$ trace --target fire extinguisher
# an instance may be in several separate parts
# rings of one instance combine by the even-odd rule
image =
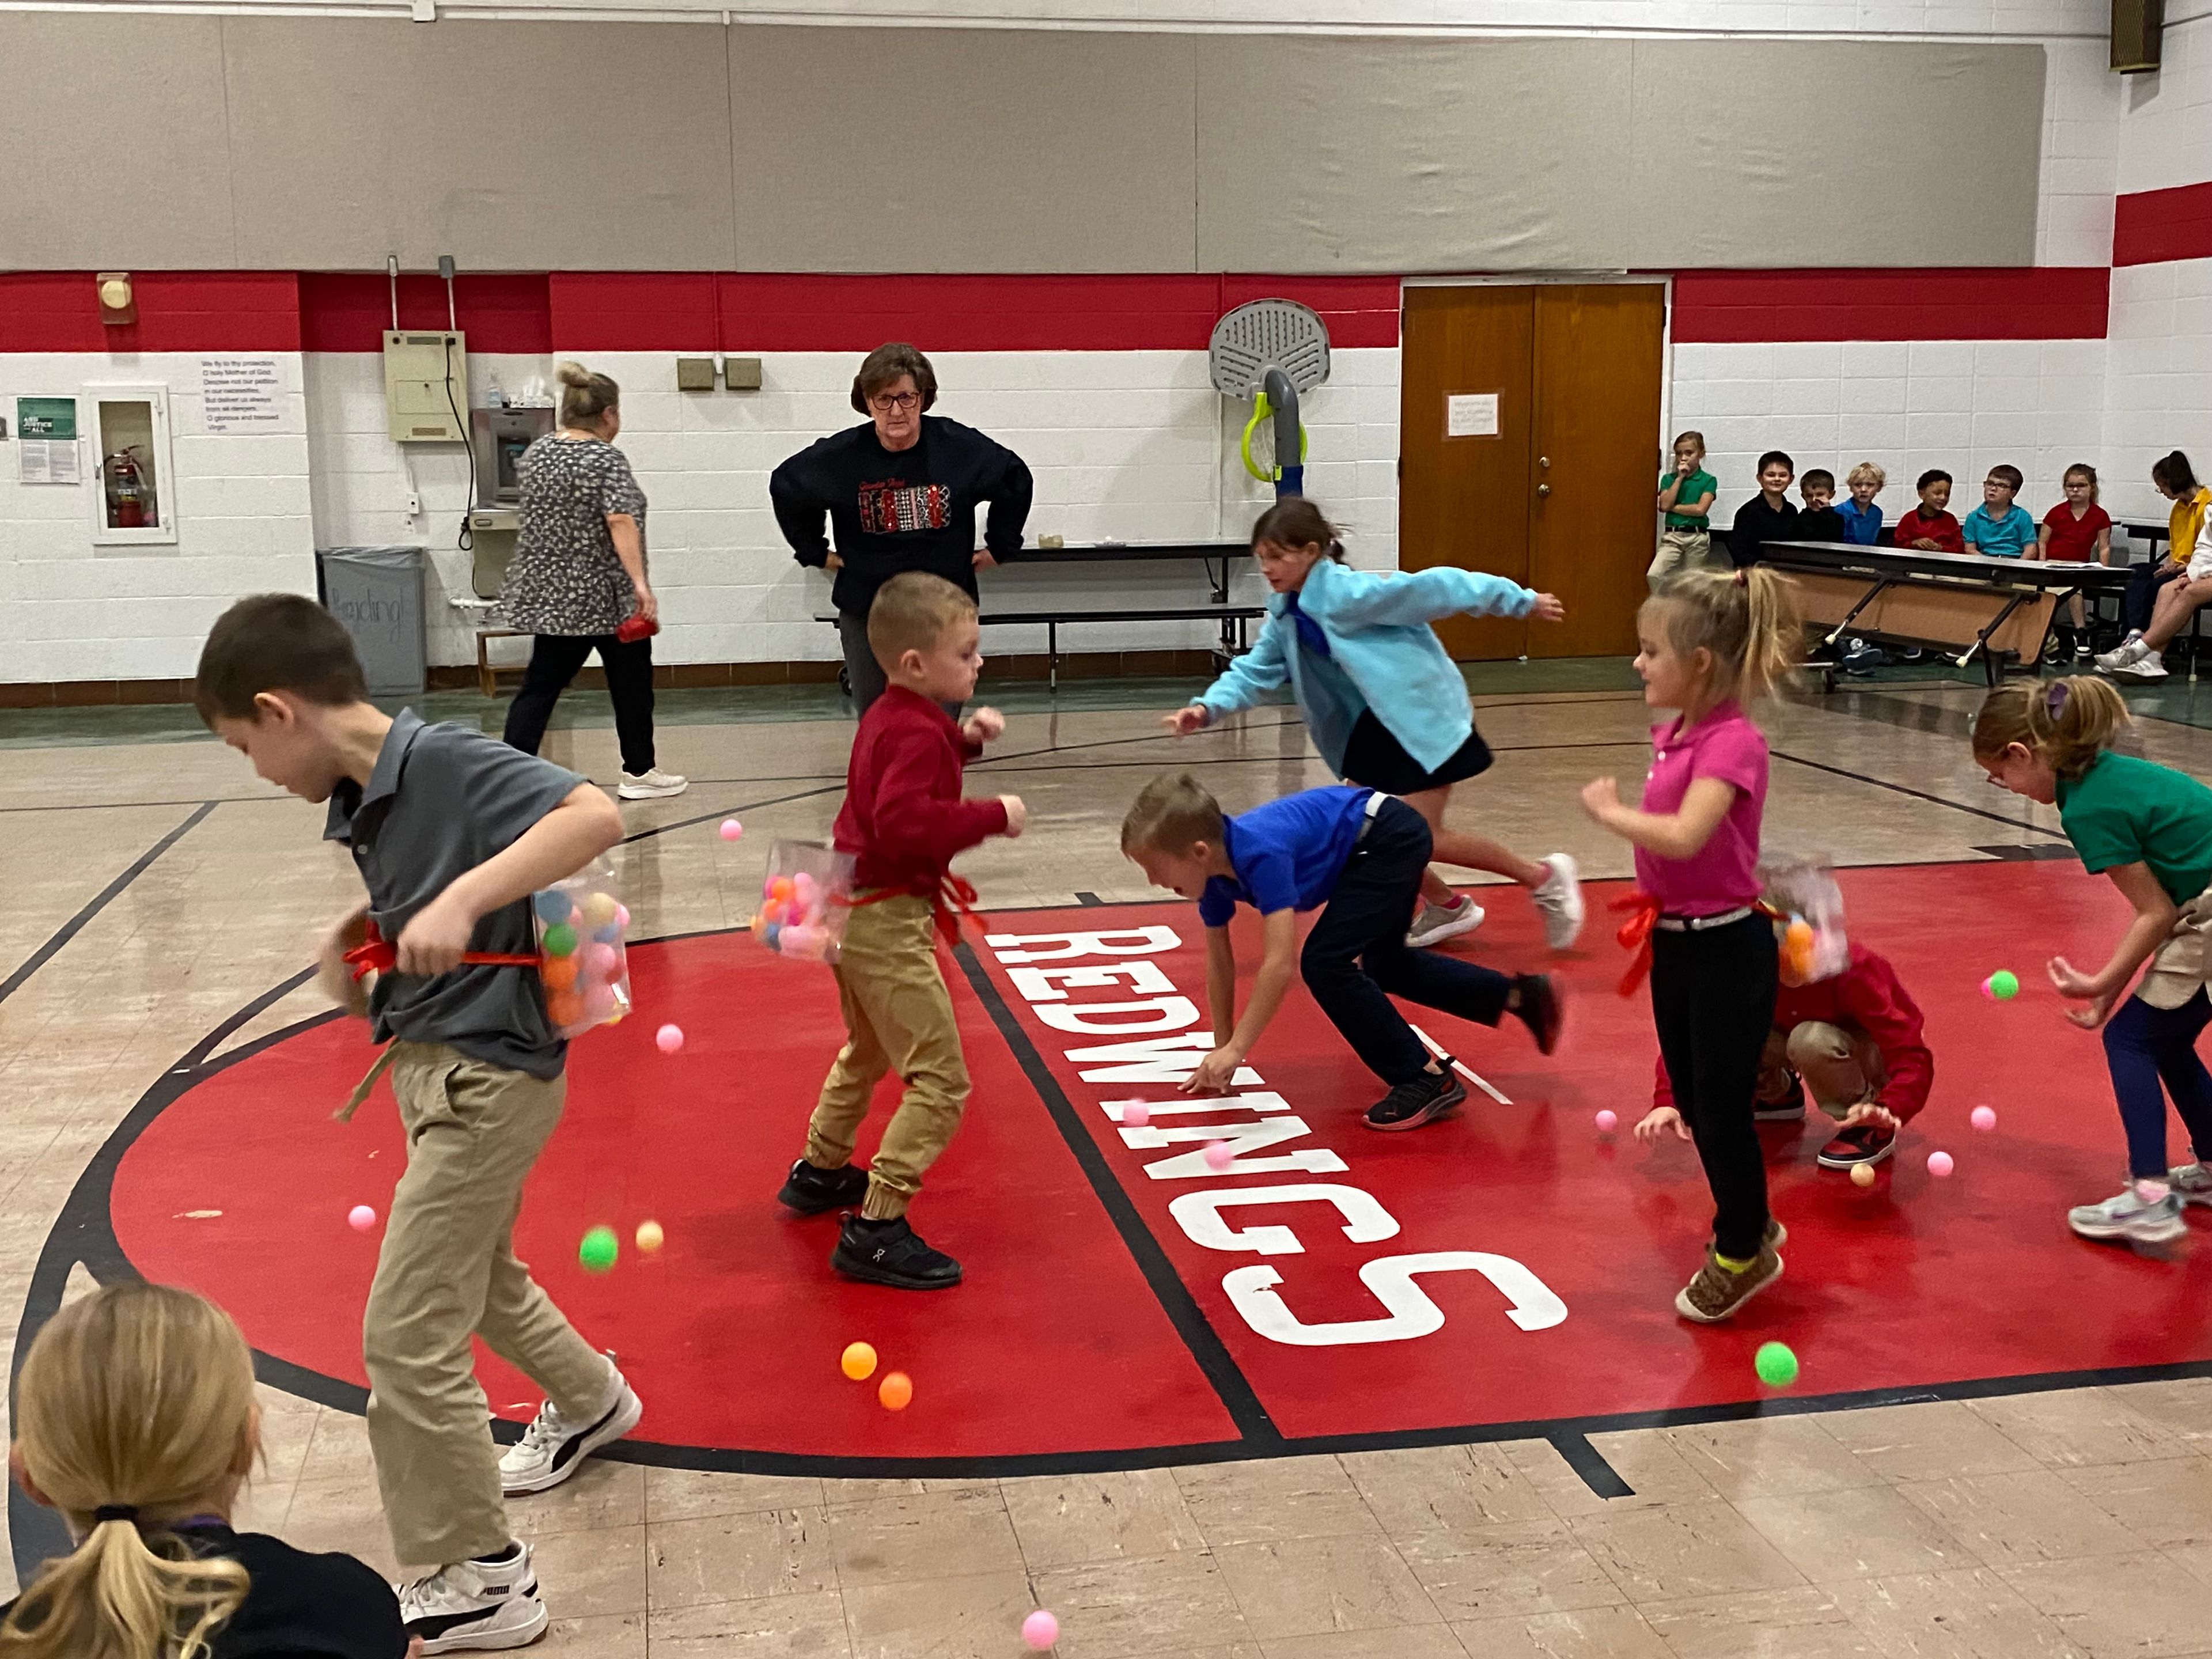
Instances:
[[[111,528],[142,528],[147,524],[147,507],[150,493],[143,482],[142,464],[131,448],[126,447],[106,458],[106,467]]]

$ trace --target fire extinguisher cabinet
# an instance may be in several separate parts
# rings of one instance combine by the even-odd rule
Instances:
[[[422,694],[427,684],[424,592],[425,549],[419,545],[335,546],[318,550],[319,598],[349,631],[363,667],[371,696],[399,697]]]

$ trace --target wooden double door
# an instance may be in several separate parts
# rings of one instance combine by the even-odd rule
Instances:
[[[1402,331],[1400,562],[1407,570],[1446,564],[1490,572],[1559,596],[1568,611],[1563,624],[1453,618],[1437,626],[1447,647],[1458,660],[1618,654],[1635,650],[1635,620],[1654,548],[1656,481],[1660,469],[1664,289],[1657,282],[1579,285],[1415,287],[1405,290]]]

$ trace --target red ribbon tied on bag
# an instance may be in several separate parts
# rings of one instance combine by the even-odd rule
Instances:
[[[396,946],[382,938],[374,921],[367,922],[363,942],[343,953],[343,960],[351,968],[351,979],[356,982],[373,972],[381,974],[394,971],[397,963]],[[537,967],[540,959],[537,954],[479,952],[465,952],[460,960],[465,964]]]
[[[1650,934],[1663,909],[1660,899],[1638,890],[1625,897],[1610,902],[1608,909],[1629,914],[1615,936],[1620,945],[1632,953],[1631,963],[1616,989],[1622,998],[1632,997],[1649,975],[1652,959]]]

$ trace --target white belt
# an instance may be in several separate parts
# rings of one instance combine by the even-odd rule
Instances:
[[[1662,915],[1652,924],[1657,930],[1673,933],[1698,933],[1729,926],[1754,914],[1754,906],[1743,906],[1726,912],[1695,917]]]
[[[1363,840],[1371,828],[1382,805],[1392,798],[1381,790],[1370,793],[1363,810],[1364,821],[1354,843]]]

